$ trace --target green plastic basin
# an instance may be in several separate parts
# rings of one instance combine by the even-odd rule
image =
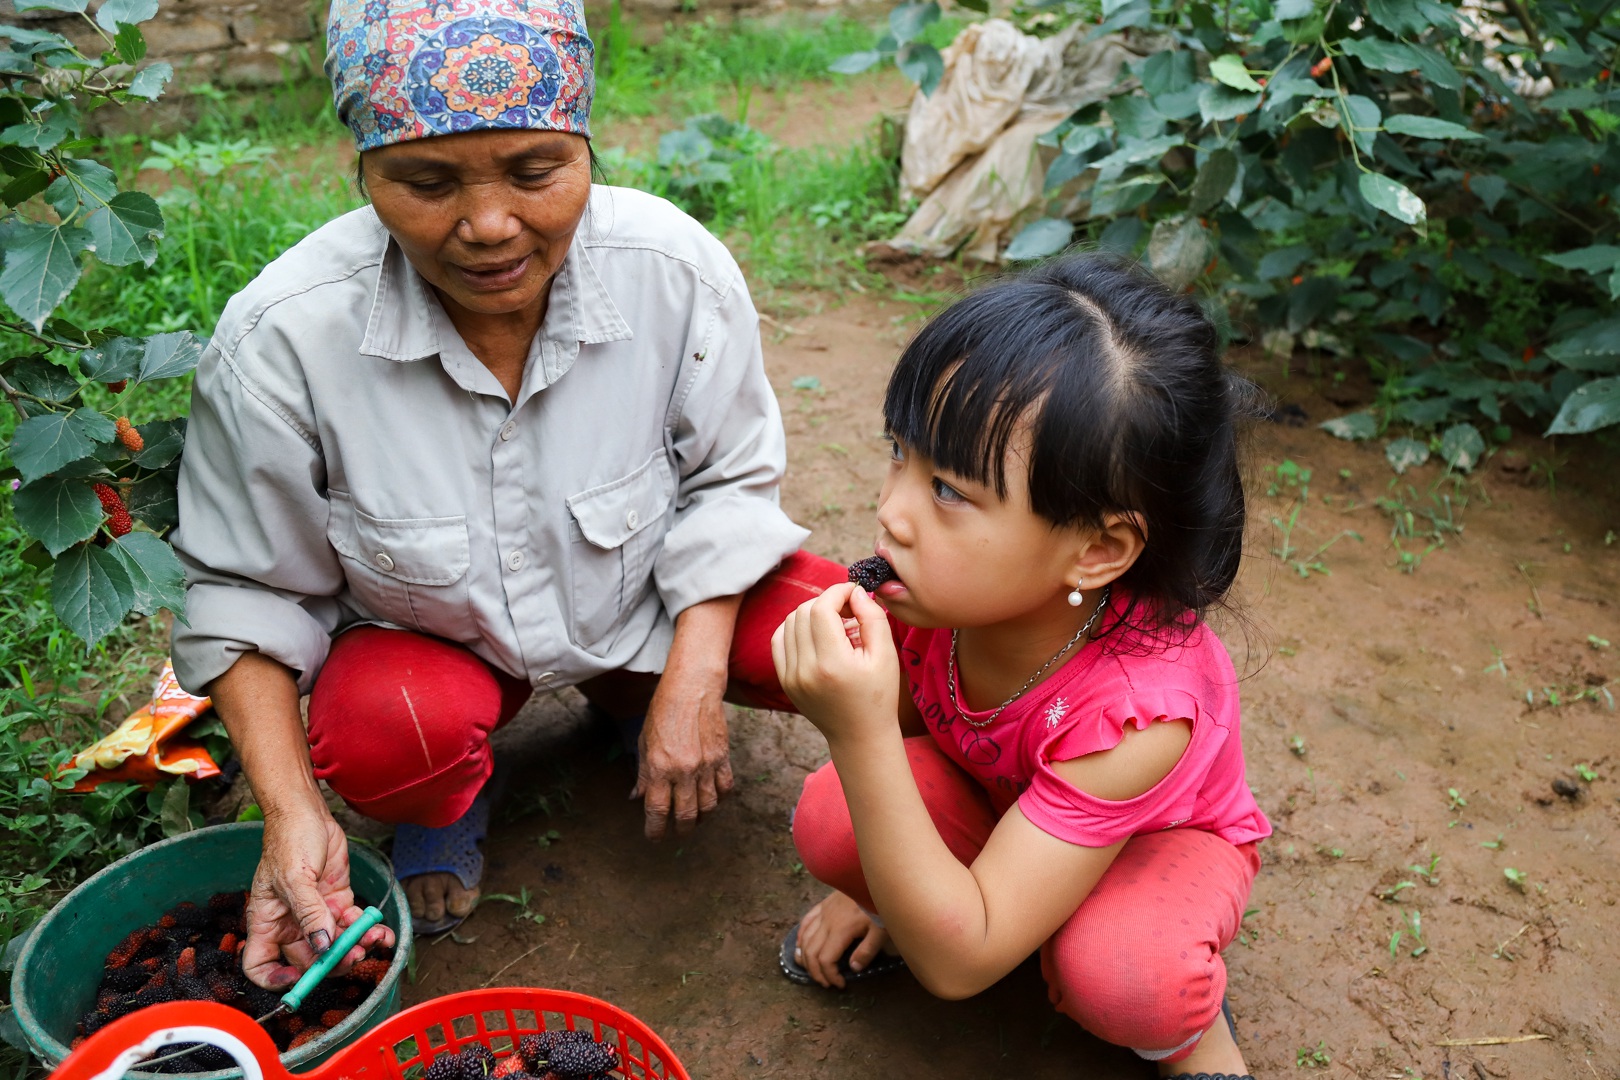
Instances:
[[[248,888],[260,858],[263,823],[255,822],[207,827],[154,844],[115,862],[78,886],[35,926],[17,961],[11,982],[11,998],[17,1020],[33,1053],[51,1068],[66,1058],[79,1018],[93,1008],[106,956],[133,929],[149,924],[183,900],[203,904],[211,894]],[[411,919],[406,899],[386,860],[366,848],[350,844],[351,882],[358,899],[378,905],[398,939],[389,973],[344,1022],[326,1034],[282,1056],[283,1065],[294,1070],[312,1068],[399,1010],[399,985],[411,950]],[[133,1077],[186,1076],[202,1080],[225,1080],[242,1076],[239,1068],[186,1074],[128,1073]]]

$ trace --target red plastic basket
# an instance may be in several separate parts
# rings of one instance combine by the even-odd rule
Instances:
[[[632,1015],[607,1002],[586,995],[550,989],[506,987],[458,993],[423,1002],[384,1021],[312,1071],[297,1074],[299,1080],[421,1080],[434,1057],[481,1042],[502,1059],[514,1052],[524,1034],[562,1028],[584,1031],[618,1049],[621,1065],[615,1073],[631,1080],[691,1080],[687,1072],[662,1039]],[[213,1002],[173,1002],[146,1008],[110,1024],[80,1046],[51,1075],[51,1080],[116,1080],[164,1045],[205,1040],[230,1052],[243,1070],[244,1080],[292,1080],[267,1033],[242,1012]]]

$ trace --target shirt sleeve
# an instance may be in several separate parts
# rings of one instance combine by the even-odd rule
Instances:
[[[1044,832],[1070,843],[1088,847],[1107,847],[1142,832],[1156,830],[1191,816],[1203,776],[1211,725],[1200,722],[1201,708],[1196,696],[1177,688],[1144,689],[1110,698],[1104,705],[1060,730],[1041,747],[1035,775],[1017,802],[1027,818]],[[1097,798],[1072,786],[1051,768],[1051,762],[1068,760],[1099,749],[1113,748],[1121,741],[1126,723],[1141,731],[1156,721],[1187,719],[1193,726],[1192,740],[1179,761],[1157,785],[1133,799],[1115,801]]]
[[[346,615],[337,597],[345,581],[337,556],[326,537],[325,465],[315,434],[281,402],[245,380],[239,367],[214,344],[209,345],[198,367],[178,484],[179,526],[172,541],[187,570],[187,623],[174,622],[171,645],[174,668],[183,687],[195,693],[227,671],[241,654],[256,650],[298,672],[300,693],[308,693],[329,649],[330,636]],[[291,348],[285,341],[257,347]]]
[[[654,568],[655,584],[671,618],[698,602],[745,592],[803,543],[809,532],[793,523],[778,505],[778,488],[786,463],[784,431],[776,398],[765,374],[756,312],[741,277],[734,272],[729,287],[719,295],[702,338],[701,360],[695,360],[673,432],[673,450],[679,473],[674,519]]]

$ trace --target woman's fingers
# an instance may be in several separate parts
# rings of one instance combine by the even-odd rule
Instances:
[[[644,804],[644,833],[649,840],[662,840],[667,833],[673,800],[672,784],[662,778],[644,777],[638,786],[642,788]]]
[[[673,812],[676,834],[682,836],[690,834],[696,826],[699,816],[699,801],[695,777],[688,775],[677,779],[673,786]]]

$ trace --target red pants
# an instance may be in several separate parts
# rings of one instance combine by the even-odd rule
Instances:
[[[439,827],[460,819],[488,779],[493,765],[488,736],[517,713],[532,693],[529,682],[493,668],[463,647],[413,632],[367,626],[339,635],[310,695],[308,736],[315,776],[325,781],[357,811],[376,820]],[[744,595],[731,644],[729,699],[759,708],[794,711],[779,685],[770,651],[770,637],[792,609],[848,576],[842,565],[798,551]],[[623,673],[645,703],[657,677]]]
[[[1255,843],[1237,847],[1208,832],[1174,829],[1132,837],[1073,916],[1041,948],[1042,971],[1055,1007],[1099,1037],[1153,1060],[1177,1061],[1191,1052],[1201,1035],[1218,1019],[1227,976],[1220,951],[1235,938],[1259,863]],[[794,816],[793,838],[807,872],[849,896],[869,911],[876,911],[862,871],[851,821],[837,773],[830,763],[808,776]],[[998,821],[983,787],[946,757],[928,735],[905,740],[915,780],[941,838],[960,862],[972,864]]]

